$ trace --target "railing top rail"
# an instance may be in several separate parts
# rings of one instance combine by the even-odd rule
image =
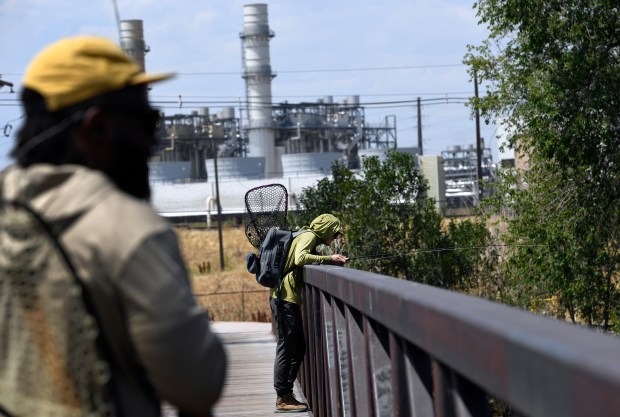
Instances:
[[[605,410],[620,410],[620,339],[578,326],[547,318],[497,303],[425,285],[372,273],[334,266],[305,266],[305,281],[373,319],[404,339],[414,344],[490,393],[509,402],[528,415],[541,416],[605,415]]]

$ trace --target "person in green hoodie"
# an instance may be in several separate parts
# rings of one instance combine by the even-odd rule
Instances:
[[[349,258],[339,254],[323,256],[315,253],[318,245],[323,244],[328,246],[343,235],[343,229],[339,220],[331,214],[322,214],[314,219],[309,225],[301,228],[308,231],[299,235],[293,240],[285,265],[284,271],[291,271],[283,279],[281,286],[274,288],[271,293],[270,305],[277,329],[277,340],[276,357],[274,365],[274,387],[277,393],[276,408],[276,413],[297,412],[307,411],[307,405],[296,400],[293,393],[293,385],[296,378],[305,353],[305,341],[303,331],[301,310],[303,283],[303,266],[310,264],[327,264],[343,266]]]

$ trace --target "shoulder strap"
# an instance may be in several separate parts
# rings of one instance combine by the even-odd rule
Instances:
[[[293,235],[292,233],[293,240],[298,236],[304,233],[309,232],[311,231],[309,230],[300,230],[296,232],[293,232]],[[284,279],[284,278],[287,275],[298,266],[294,265],[292,267],[287,270],[283,272],[282,279],[282,283]]]
[[[310,230],[306,230],[308,229],[304,230],[300,230],[296,232],[292,232],[294,233],[292,235],[293,239],[302,234],[308,232],[310,232]]]

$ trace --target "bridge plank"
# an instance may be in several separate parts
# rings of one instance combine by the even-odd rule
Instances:
[[[273,386],[273,366],[275,358],[276,343],[271,331],[271,323],[233,322],[212,322],[212,329],[223,340],[228,357],[228,369],[223,394],[213,410],[214,417],[271,417],[279,415],[274,413],[276,396]],[[164,405],[164,417],[177,417],[177,412],[168,405]],[[294,393],[300,401],[306,402],[300,391],[299,384],[295,383]],[[313,417],[311,412],[295,413],[296,417]]]
[[[274,413],[276,396],[273,387],[273,367],[276,343],[271,331],[271,323],[223,322],[212,322],[212,328],[224,341],[229,361],[228,372],[222,397],[215,406],[214,413],[216,417],[224,416],[273,417]],[[295,392],[298,399],[303,399],[296,383]],[[294,413],[298,417],[311,416],[311,413]]]

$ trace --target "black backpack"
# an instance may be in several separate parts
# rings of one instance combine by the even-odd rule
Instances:
[[[255,274],[257,282],[264,287],[273,288],[279,287],[284,276],[289,273],[291,269],[284,271],[286,261],[293,239],[310,230],[302,230],[294,232],[271,227],[268,231],[265,237],[260,244],[258,257],[253,253],[248,254],[246,258],[248,271]]]

